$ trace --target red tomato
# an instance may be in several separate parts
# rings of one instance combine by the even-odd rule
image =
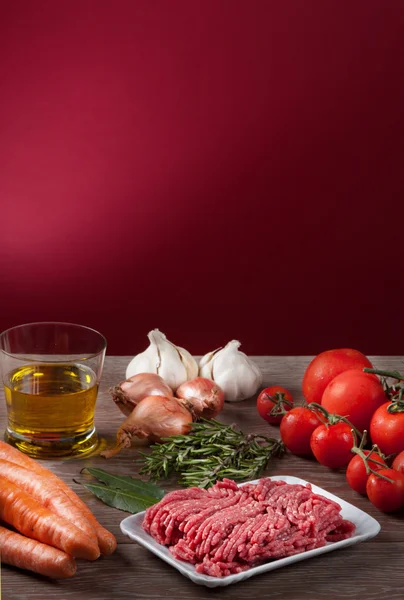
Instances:
[[[404,474],[404,450],[397,455],[392,464],[392,468]]]
[[[290,411],[293,406],[293,399],[289,391],[280,386],[272,386],[266,388],[259,393],[257,400],[257,409],[260,416],[269,423],[280,423],[286,411]]]
[[[361,431],[368,430],[373,413],[386,401],[386,396],[383,388],[379,380],[375,375],[356,370],[347,370],[334,378],[328,385],[324,391],[322,398],[322,406],[331,413],[346,416],[352,424]]]
[[[404,476],[399,472],[389,468],[378,471],[378,475],[382,475],[394,481],[392,483],[374,474],[370,474],[367,484],[366,489],[369,499],[376,508],[383,512],[393,512],[404,506]]]
[[[365,355],[358,351],[353,349],[335,349],[322,352],[313,359],[307,368],[303,378],[302,388],[304,397],[308,403],[312,402],[321,403],[324,390],[334,377],[347,370],[352,369],[362,370],[365,367],[372,368],[372,365]]]
[[[351,488],[360,494],[365,495],[366,493],[366,486],[369,475],[367,473],[363,458],[356,454],[349,462],[346,473],[346,479]],[[375,452],[371,452],[367,449],[362,452],[367,456],[369,456],[369,467],[375,471],[382,469],[387,468],[385,461]]]
[[[348,464],[352,457],[351,450],[354,444],[354,441],[350,426],[344,422],[340,422],[332,425],[323,424],[316,428],[311,436],[310,443],[311,449],[315,457],[319,463],[330,468],[337,468],[342,467]]]
[[[386,402],[377,409],[372,417],[370,424],[370,435],[373,443],[377,444],[382,452],[386,455],[395,454],[399,453],[404,450],[404,412],[394,412],[390,413],[386,408],[392,403]]]
[[[318,427],[321,422],[320,417],[314,412],[307,408],[299,406],[292,409],[284,416],[280,424],[280,432],[281,438],[288,450],[294,454],[299,455],[311,455],[310,440],[313,431]]]

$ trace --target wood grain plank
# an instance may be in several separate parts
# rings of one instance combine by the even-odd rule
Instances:
[[[194,584],[170,566],[136,544],[121,548],[112,556],[92,564],[80,563],[77,574],[73,579],[56,582],[22,572],[10,567],[2,566],[3,591],[2,600],[41,600],[48,598],[83,600],[126,600],[130,598],[154,599],[159,598],[194,600],[206,600],[219,595],[223,599],[275,598],[281,600],[323,600],[338,599],[359,600],[402,600],[404,596],[404,572],[402,568],[403,542],[383,543],[378,545],[376,554],[371,541],[304,561],[264,574],[255,576],[246,581],[222,588],[210,589]]]
[[[78,483],[84,476],[79,473],[84,466],[96,466],[117,474],[138,476],[140,448],[132,447],[107,461],[96,454],[84,459],[43,461],[44,464],[70,485],[90,507],[101,523],[118,537],[118,549],[113,555],[91,563],[80,562],[77,575],[72,580],[56,582],[2,565],[2,600],[37,600],[49,597],[93,600],[133,598],[153,599],[162,597],[184,599],[206,599],[218,594],[223,597],[256,598],[268,597],[289,600],[317,600],[337,598],[376,600],[404,600],[404,571],[401,567],[404,545],[403,515],[384,515],[375,509],[366,498],[359,496],[348,487],[343,470],[331,471],[312,460],[288,455],[273,461],[265,475],[296,475],[326,489],[370,514],[381,523],[381,533],[375,538],[365,543],[259,576],[237,585],[212,590],[193,584],[169,566],[121,534],[119,524],[127,513],[107,507]],[[97,402],[96,423],[102,446],[113,443],[115,432],[124,418],[108,394],[108,389],[122,380],[130,357],[107,357]],[[301,386],[302,377],[311,357],[254,357],[264,372],[264,386],[277,383],[290,389],[297,402],[302,401]],[[227,423],[236,422],[245,432],[256,432],[279,438],[279,428],[268,425],[257,415],[254,398],[240,403],[227,403],[219,419]],[[370,357],[376,367],[404,370],[403,357]],[[4,430],[6,423],[4,395],[0,390],[0,430]],[[175,480],[161,483],[166,490],[177,488]]]

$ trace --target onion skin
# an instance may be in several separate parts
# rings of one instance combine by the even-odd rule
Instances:
[[[149,373],[140,373],[129,378],[119,384],[110,390],[113,400],[124,415],[129,416],[138,403],[148,396],[156,396],[173,397],[173,392],[169,385],[157,374]]]
[[[115,447],[100,454],[107,459],[115,455],[123,448],[130,447],[132,437],[147,438],[151,442],[159,442],[162,438],[174,435],[187,434],[190,430],[193,419],[191,413],[184,404],[175,398],[153,395],[155,396],[148,396],[138,403],[134,409],[119,428],[117,434],[117,442]]]
[[[224,392],[213,380],[201,377],[197,377],[180,385],[176,391],[176,396],[181,399],[185,400],[192,405],[193,411],[198,418],[211,419],[215,418],[222,410],[224,405]]]

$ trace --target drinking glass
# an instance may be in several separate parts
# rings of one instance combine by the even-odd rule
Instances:
[[[94,422],[96,401],[106,350],[106,338],[96,331],[81,325],[58,322],[36,322],[13,327],[0,334],[0,360],[7,410],[7,424],[5,440],[23,452],[37,458],[77,457],[85,455],[94,450],[98,442]]]

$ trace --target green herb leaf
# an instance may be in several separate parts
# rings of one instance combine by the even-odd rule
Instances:
[[[130,492],[144,496],[149,496],[152,498],[156,498],[159,500],[163,498],[165,494],[164,490],[154,483],[150,482],[145,482],[135,479],[130,476],[118,476],[107,472],[101,469],[87,467],[82,470],[87,472],[101,482],[112,488]]]
[[[102,483],[94,483],[80,482],[84,487],[109,506],[134,514],[145,510],[162,499],[166,492],[153,483],[137,480],[129,476],[119,476],[94,468],[87,468],[82,471],[86,471]]]
[[[181,476],[179,483],[189,487],[193,486],[208,487],[214,484],[217,479],[228,477],[238,481],[254,479],[260,475],[273,457],[281,456],[285,448],[282,441],[257,434],[244,434],[236,425],[226,425],[215,420],[202,420],[192,424],[191,433],[187,435],[179,435],[163,438],[162,442],[151,446],[151,453],[143,455],[143,466],[139,473],[149,475],[152,480],[157,480],[175,473]]]

